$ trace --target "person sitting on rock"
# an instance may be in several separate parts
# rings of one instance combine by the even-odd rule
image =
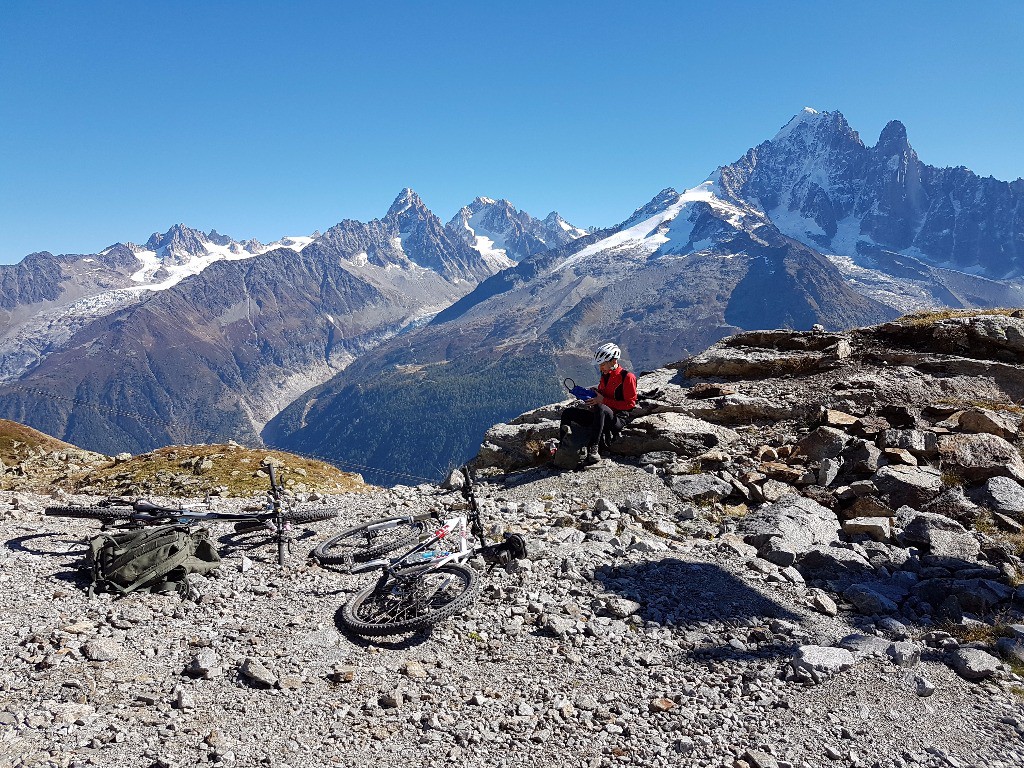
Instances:
[[[585,465],[594,465],[601,461],[599,446],[605,431],[620,429],[625,422],[628,414],[637,404],[637,376],[618,365],[621,351],[614,343],[606,343],[596,350],[594,362],[601,374],[599,385],[590,390],[595,393],[593,397],[584,401],[582,405],[568,408],[562,414],[560,432],[563,439],[570,425],[578,425],[586,430],[589,442],[584,461]]]

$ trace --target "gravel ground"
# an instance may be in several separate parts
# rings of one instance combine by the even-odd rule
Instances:
[[[271,547],[243,551],[225,545],[221,574],[194,580],[201,597],[190,603],[171,596],[87,597],[75,566],[97,523],[42,517],[45,496],[0,494],[2,641],[6,662],[0,676],[0,766],[132,765],[377,766],[385,760],[411,764],[446,761],[466,766],[812,766],[1024,766],[1024,682],[1005,667],[985,683],[968,683],[925,649],[921,663],[901,668],[883,656],[866,656],[813,686],[784,681],[784,674],[801,645],[831,646],[852,633],[883,634],[864,618],[842,608],[835,618],[814,611],[807,587],[758,570],[723,537],[718,520],[679,520],[678,502],[661,479],[625,463],[560,475],[537,470],[496,478],[480,487],[485,522],[495,533],[517,531],[528,535],[530,558],[510,571],[498,568],[481,575],[484,586],[476,606],[425,633],[373,644],[339,630],[339,608],[369,578],[344,575],[305,560],[306,551],[331,532],[402,506],[414,510],[440,508],[460,497],[426,485],[317,501],[341,507],[340,519],[314,525],[282,569]],[[918,695],[922,677],[935,688],[929,696]]]

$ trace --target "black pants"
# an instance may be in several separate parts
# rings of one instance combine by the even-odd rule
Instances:
[[[588,439],[588,446],[598,446],[604,434],[609,431],[617,430],[625,421],[625,412],[612,410],[608,405],[600,404],[594,407],[569,407],[564,410],[561,417],[561,426],[574,425],[582,426]]]

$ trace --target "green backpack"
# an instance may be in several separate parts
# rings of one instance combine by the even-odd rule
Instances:
[[[572,431],[571,425],[566,435],[559,440],[558,446],[551,460],[551,464],[557,469],[566,470],[575,470],[579,465],[582,458],[582,451],[587,447],[587,441],[584,435],[585,430],[581,427],[578,433]]]
[[[209,538],[207,529],[193,529],[187,526],[172,524],[142,528],[114,534],[102,533],[90,542],[87,564],[91,572],[90,597],[98,590],[126,595],[135,592],[176,592],[187,598],[192,592],[187,576],[191,573],[205,574],[220,566],[220,557]]]

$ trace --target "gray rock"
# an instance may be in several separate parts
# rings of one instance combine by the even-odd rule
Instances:
[[[875,656],[885,656],[892,644],[889,640],[873,635],[855,633],[847,636],[839,641],[839,646],[860,657]]]
[[[1016,515],[1024,515],[1024,487],[1013,478],[998,476],[989,478],[974,494],[978,501],[991,509],[1005,514]]]
[[[966,434],[944,435],[939,440],[939,455],[943,470],[953,473],[967,481],[983,480],[995,476],[1008,476],[1024,483],[1024,461],[1015,447],[1004,439],[995,435],[984,434]]]
[[[799,567],[807,578],[833,582],[841,589],[864,580],[865,574],[873,570],[869,561],[863,556],[848,548],[836,546],[822,546],[818,545],[808,549],[800,554]]]
[[[123,651],[123,647],[111,638],[100,637],[91,639],[83,645],[82,650],[83,655],[88,659],[92,661],[111,661],[117,659]]]
[[[978,517],[979,511],[977,504],[966,496],[961,486],[954,486],[943,491],[940,495],[924,506],[922,511],[938,514],[948,517],[964,524],[970,524]],[[1007,478],[999,478],[1011,483],[1016,482]]]
[[[980,649],[970,648],[960,648],[950,654],[949,659],[950,666],[962,677],[968,680],[975,681],[982,680],[992,676],[999,669],[1000,663],[998,658]]]
[[[238,671],[249,683],[255,687],[264,688],[272,688],[277,684],[278,680],[277,676],[270,672],[264,664],[256,658],[247,657]]]
[[[795,453],[806,456],[809,461],[818,462],[824,459],[833,459],[839,456],[852,438],[846,432],[832,427],[823,426],[816,429],[797,442],[795,449]]]
[[[819,589],[815,589],[810,592],[811,606],[817,611],[828,616],[836,616],[838,613],[838,608],[834,600],[825,592]]]
[[[605,611],[609,614],[617,618],[625,618],[639,612],[642,607],[640,603],[629,599],[618,597],[606,599]]]
[[[867,585],[863,584],[850,585],[842,595],[853,604],[860,612],[868,615],[894,613],[899,611],[899,606],[884,595]]]
[[[935,684],[929,679],[923,676],[917,676],[914,680],[916,696],[917,695],[922,698],[930,696],[935,692],[936,688]]]
[[[733,489],[732,484],[710,473],[701,473],[689,475],[677,475],[672,477],[668,484],[678,497],[686,501],[715,501],[726,497],[732,493]]]
[[[866,535],[877,541],[886,542],[891,539],[891,528],[889,519],[882,517],[859,517],[847,520],[842,523],[842,530],[848,535]]]
[[[998,640],[996,646],[1001,656],[1014,664],[1024,664],[1024,641],[1019,638],[1007,638],[1005,637]]]
[[[855,661],[854,655],[848,649],[824,646],[808,645],[800,647],[791,662],[791,667],[797,675],[809,677],[813,682],[820,682],[828,676],[851,667]]]
[[[914,643],[905,641],[900,641],[891,645],[887,651],[889,658],[898,666],[906,668],[913,667],[920,663],[921,657],[921,647]]]
[[[887,465],[879,469],[872,478],[881,493],[888,496],[891,505],[895,507],[906,505],[918,508],[937,496],[941,489],[941,472],[931,467],[916,467],[901,465]]]
[[[186,668],[185,673],[190,676],[206,679],[211,679],[219,676],[224,673],[218,655],[212,648],[203,648],[193,657]]]
[[[840,529],[835,514],[826,507],[808,498],[791,495],[747,515],[740,523],[739,530],[745,541],[761,550],[766,549],[798,553],[816,545],[828,544],[839,539]],[[779,563],[785,566],[793,563]]]
[[[934,578],[921,581],[910,590],[915,597],[936,607],[943,605],[946,600],[955,600],[961,609],[972,613],[983,614],[1012,598],[1014,589],[1004,584],[990,579],[972,579]]]
[[[442,484],[442,487],[448,490],[461,490],[465,485],[465,477],[460,469],[453,469]]]
[[[880,448],[892,448],[905,450],[916,456],[934,456],[937,451],[937,435],[933,432],[926,432],[922,430],[910,429],[889,429],[883,431],[879,438]]]
[[[696,455],[707,449],[722,445],[728,445],[739,439],[739,435],[733,430],[676,412],[661,412],[633,419],[615,442],[615,452],[631,455],[641,455],[654,452],[667,451],[683,455]]]

